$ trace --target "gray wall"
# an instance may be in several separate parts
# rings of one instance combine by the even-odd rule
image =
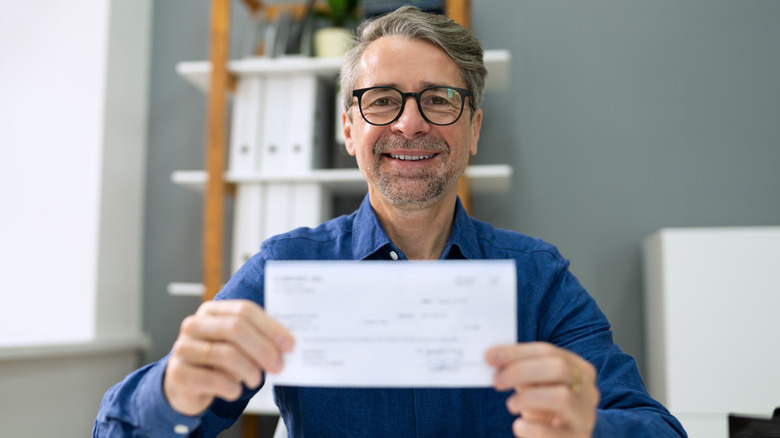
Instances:
[[[730,0],[579,1],[575,0],[516,1],[474,0],[474,30],[488,48],[506,47],[512,50],[514,89],[501,96],[487,96],[485,104],[485,124],[478,163],[510,162],[516,175],[510,196],[491,196],[474,202],[476,215],[556,244],[572,263],[571,268],[612,321],[617,342],[643,362],[643,322],[641,298],[640,241],[659,228],[673,226],[780,225],[780,50],[780,1],[735,2]]]
[[[780,139],[780,2],[716,0],[591,1],[569,0],[522,1],[472,0],[473,28],[487,49],[508,48],[512,53],[512,90],[486,95],[484,124],[477,164],[509,163],[515,172],[511,193],[482,195],[473,201],[475,216],[500,226],[537,236],[557,245],[572,262],[572,269],[610,317],[618,344],[644,362],[640,242],[660,227],[780,225]],[[207,59],[208,2],[166,0],[155,2],[154,33],[150,109],[144,290],[144,330],[154,338],[149,361],[168,353],[182,317],[195,309],[199,300],[167,297],[164,286],[171,281],[200,281],[201,197],[168,182],[171,170],[203,168],[205,96],[174,74],[177,61]],[[244,8],[234,1],[235,29],[243,24]]]
[[[159,0],[154,2],[153,37],[151,70],[149,124],[145,227],[143,329],[151,336],[152,344],[147,356],[148,361],[156,360],[168,353],[176,337],[181,320],[196,309],[201,300],[194,297],[173,297],[167,294],[166,287],[171,282],[201,282],[203,196],[194,191],[172,184],[169,176],[176,170],[204,170],[205,145],[206,95],[188,83],[175,72],[177,62],[207,60],[209,55],[209,1]],[[239,2],[233,1],[233,29],[239,30],[246,21],[246,12]],[[231,46],[238,47],[238,39],[234,38]]]

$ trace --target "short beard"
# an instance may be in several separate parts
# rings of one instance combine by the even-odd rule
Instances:
[[[441,155],[436,158],[445,162],[450,152],[450,147],[444,140],[427,137],[411,140],[406,140],[393,136],[387,136],[379,139],[373,148],[373,156],[378,157],[371,170],[376,187],[391,204],[411,208],[426,208],[439,201],[452,185],[456,184],[464,169],[451,167],[437,171],[426,170],[411,174],[402,174],[400,172],[386,173],[379,172],[387,151],[412,150],[429,152]]]

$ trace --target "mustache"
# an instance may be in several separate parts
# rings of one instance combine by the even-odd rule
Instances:
[[[390,151],[407,150],[414,150],[435,153],[444,153],[449,152],[450,148],[448,144],[445,140],[425,136],[409,140],[398,136],[383,136],[373,145],[373,154],[384,154]]]

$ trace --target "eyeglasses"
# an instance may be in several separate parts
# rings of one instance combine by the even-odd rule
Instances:
[[[367,123],[379,126],[387,125],[396,121],[403,112],[407,99],[411,97],[415,98],[420,113],[425,120],[432,124],[442,126],[453,124],[459,119],[463,111],[465,98],[471,94],[468,90],[459,88],[442,86],[433,86],[416,93],[405,93],[393,87],[372,87],[354,90],[352,95],[358,99],[358,105],[362,116]]]

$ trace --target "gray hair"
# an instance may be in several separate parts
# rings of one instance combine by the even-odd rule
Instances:
[[[484,51],[482,46],[470,30],[444,16],[424,12],[413,6],[403,6],[393,12],[362,23],[358,29],[356,42],[344,57],[340,76],[341,96],[344,108],[348,109],[352,102],[352,93],[360,73],[359,68],[361,57],[368,46],[381,37],[394,36],[405,38],[411,41],[423,40],[438,46],[455,62],[470,93],[471,116],[480,107],[487,73],[483,59]]]

